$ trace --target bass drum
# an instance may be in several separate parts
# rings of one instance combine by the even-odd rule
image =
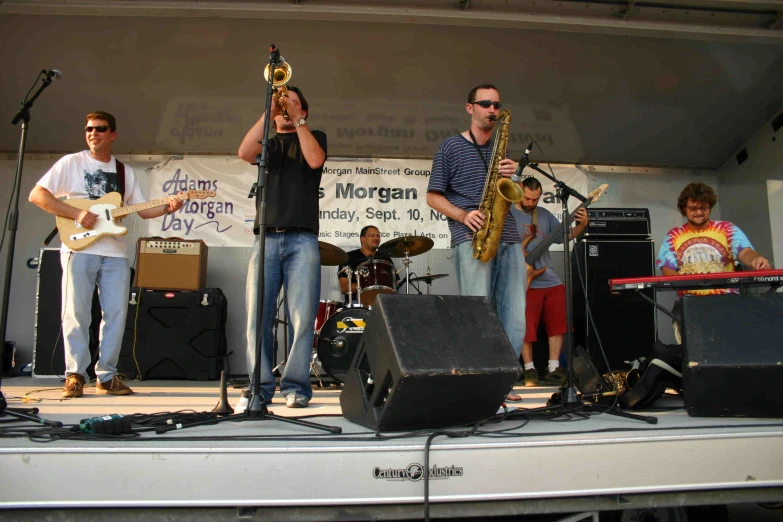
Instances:
[[[352,360],[356,352],[370,312],[369,307],[359,306],[344,308],[329,318],[322,328],[317,338],[317,354],[323,369],[338,382],[344,382],[350,369]]]

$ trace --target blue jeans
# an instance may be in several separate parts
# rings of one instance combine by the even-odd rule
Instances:
[[[314,324],[320,293],[321,269],[317,235],[312,232],[267,232],[265,244],[264,283],[264,301],[262,325],[262,351],[260,387],[262,396],[268,403],[275,393],[275,381],[273,373],[273,327],[277,312],[276,308],[278,295],[282,286],[285,292],[290,349],[280,382],[280,391],[283,396],[295,393],[311,399],[310,367],[314,338]],[[257,282],[257,261],[260,251],[260,240],[256,237],[248,271],[248,280],[246,288],[247,318],[247,354],[248,372],[252,382],[256,348]]]
[[[473,257],[473,250],[471,241],[466,241],[454,246],[455,254],[454,259],[460,295],[469,296],[486,296],[494,305],[501,323],[518,359],[521,354],[522,346],[524,339],[526,323],[525,317],[526,297],[526,271],[523,252],[520,243],[501,243],[495,257],[487,264]]]
[[[63,273],[61,288],[62,294],[62,323],[65,351],[65,375],[80,374],[88,381],[86,371],[91,361],[91,355],[89,349],[89,330],[92,316],[91,312],[94,290],[97,283],[102,314],[100,333],[99,358],[95,368],[97,378],[102,382],[110,381],[117,372],[117,367],[126,320],[130,274],[127,258],[108,257],[76,252],[61,253],[61,262]]]

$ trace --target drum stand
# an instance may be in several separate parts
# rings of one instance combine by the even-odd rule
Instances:
[[[411,262],[409,256],[409,252],[406,248],[405,252],[405,256],[402,260],[404,267],[406,275],[405,277],[406,295],[410,295],[410,275],[409,266]]]
[[[361,284],[360,279],[361,275],[368,275],[366,268],[362,269],[366,272],[364,273],[358,270],[352,273],[356,276],[357,292],[357,304],[361,306]],[[352,290],[350,281],[351,271],[348,266],[349,284],[349,301],[348,308],[352,307]]]
[[[289,352],[288,339],[288,322],[285,307],[283,307],[283,316],[282,320],[278,318],[279,316],[281,306],[285,303],[285,289],[281,289],[282,300],[279,298],[273,331],[274,360],[275,364],[277,361],[279,350],[277,333],[279,325],[284,325],[284,342],[285,350],[283,358],[280,362],[273,367],[273,374],[277,377],[281,376],[280,368],[285,366]]]
[[[324,388],[325,387],[321,378],[321,375],[317,367],[320,366],[320,362],[317,351],[314,346],[311,358],[310,368],[311,372],[315,377],[318,381],[319,387]],[[318,362],[318,365],[315,364]]]

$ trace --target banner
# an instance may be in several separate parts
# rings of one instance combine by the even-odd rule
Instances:
[[[175,237],[204,240],[209,247],[220,246],[253,246],[252,226],[255,215],[254,200],[247,197],[257,175],[257,168],[237,158],[215,157],[186,157],[166,161],[154,167],[150,173],[150,200],[190,190],[216,190],[216,196],[212,198],[186,200],[180,210],[172,214],[148,220],[148,234],[152,236]]]
[[[426,196],[432,164],[429,160],[382,159],[333,159],[325,163],[319,195],[320,239],[347,250],[358,248],[360,231],[364,226],[373,225],[380,230],[383,242],[406,235],[424,236],[433,239],[435,249],[449,249],[450,239],[446,217],[427,206]],[[257,175],[256,167],[236,158],[204,157],[187,157],[163,162],[152,169],[150,195],[152,199],[189,190],[216,190],[216,197],[203,200],[188,200],[177,213],[148,221],[148,231],[151,236],[175,236],[191,239],[202,239],[210,246],[252,246],[253,237],[252,228],[255,215],[254,200],[247,197]],[[555,176],[584,195],[587,190],[587,176],[573,166],[553,166]],[[544,189],[539,205],[548,209],[560,219],[561,208],[552,181],[537,175]],[[580,204],[572,198],[569,203],[570,212]]]
[[[435,249],[448,249],[450,237],[445,216],[430,208],[425,201],[432,164],[432,160],[372,159],[327,161],[321,183],[320,216],[320,236],[322,240],[344,248],[354,249],[359,247],[359,233],[364,226],[373,225],[381,231],[381,243],[394,238],[410,235],[424,236],[433,240]]]

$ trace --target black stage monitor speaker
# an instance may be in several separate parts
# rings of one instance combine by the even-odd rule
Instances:
[[[203,289],[197,292],[173,292],[140,290],[134,287],[130,289],[129,306],[118,367],[121,372],[132,378],[140,377],[144,379],[169,379],[214,380],[219,377],[226,351],[226,336],[227,300],[219,288]]]
[[[578,242],[574,250],[572,277],[573,282],[574,336],[575,343],[583,346],[598,366],[601,373],[606,373],[607,369],[598,344],[597,329],[612,370],[628,369],[624,362],[648,355],[655,340],[655,312],[652,305],[630,292],[610,293],[608,282],[610,278],[654,276],[654,243],[650,240],[605,240],[587,239]],[[580,280],[580,272],[585,279],[587,294],[586,301]],[[589,323],[587,314],[588,305],[592,313],[596,329]],[[652,290],[647,290],[646,294],[652,298]]]
[[[686,410],[689,415],[714,417],[737,416],[779,418],[783,417],[783,370],[781,349],[783,336],[783,293],[766,293],[765,294],[692,296],[684,297],[682,303],[682,334],[685,351],[683,371]]]
[[[347,419],[378,431],[393,431],[441,427],[474,422],[494,415],[518,378],[519,364],[493,307],[487,298],[456,296],[416,296],[380,294],[369,316],[340,397],[343,414]]]

